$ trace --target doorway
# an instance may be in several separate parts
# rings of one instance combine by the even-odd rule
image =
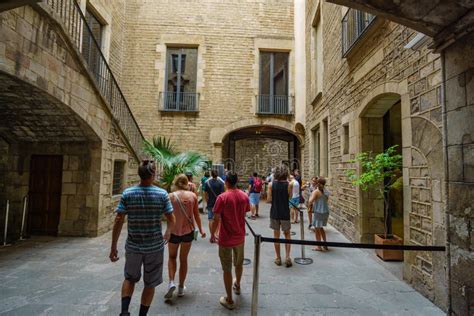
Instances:
[[[60,217],[60,208],[62,180],[63,157],[58,155],[34,155],[31,157],[30,170],[29,192],[28,223],[28,230],[30,234],[39,235],[48,235],[57,236]]]

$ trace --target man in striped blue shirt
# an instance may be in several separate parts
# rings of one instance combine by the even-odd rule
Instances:
[[[163,259],[164,245],[169,238],[171,229],[175,222],[175,218],[173,214],[173,209],[166,191],[153,185],[156,171],[156,167],[153,161],[145,160],[140,164],[138,171],[141,180],[139,185],[124,190],[119,204],[116,210],[117,215],[114,223],[110,256],[110,260],[115,263],[118,259],[117,243],[126,216],[128,216],[128,235],[125,247],[125,279],[122,286],[122,311],[120,315],[130,315],[128,311],[135,284],[140,280],[142,265],[144,272],[144,284],[139,315],[143,316],[147,314],[153,298],[156,286],[162,283]],[[167,219],[167,231],[162,235],[161,218],[164,213]]]

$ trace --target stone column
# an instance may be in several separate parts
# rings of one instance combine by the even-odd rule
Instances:
[[[444,142],[447,176],[447,233],[448,241],[450,245],[448,264],[450,268],[448,274],[451,298],[452,313],[456,315],[472,315],[474,295],[474,236],[472,232],[472,228],[474,221],[474,213],[472,209],[472,202],[474,198],[474,126],[473,122],[474,114],[474,44],[474,34],[470,34],[447,48],[444,52],[444,76],[445,84],[444,131],[445,137]]]

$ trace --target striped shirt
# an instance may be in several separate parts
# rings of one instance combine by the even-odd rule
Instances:
[[[164,190],[155,186],[134,186],[124,190],[119,204],[115,212],[121,214],[126,214],[128,217],[128,235],[125,247],[126,251],[137,253],[150,253],[162,251],[164,247],[164,241],[162,231],[161,219],[163,214],[169,214],[173,212],[168,193]]]

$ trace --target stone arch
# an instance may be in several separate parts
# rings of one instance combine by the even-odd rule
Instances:
[[[292,134],[297,137],[300,144],[304,143],[304,135],[297,132],[294,125],[290,122],[285,120],[272,118],[254,118],[235,122],[222,128],[215,128],[211,129],[210,135],[210,139],[211,143],[215,144],[219,144],[223,142],[224,138],[231,133],[242,129],[251,127],[260,126],[267,126],[272,127],[283,130]]]
[[[394,81],[389,81],[375,87],[374,89],[371,89],[369,93],[360,101],[360,105],[357,111],[357,117],[367,116],[367,112],[373,104],[373,102],[382,98],[386,100],[396,96],[399,98],[407,93],[406,85],[401,84],[400,82]],[[381,108],[383,108],[382,105],[381,103]]]
[[[389,135],[390,142],[394,141],[394,144],[399,144],[403,155],[410,155],[406,148],[407,142],[404,138],[402,141],[402,129],[408,126],[400,126],[407,123],[402,120],[402,115],[403,107],[410,106],[404,103],[403,96],[407,92],[399,82],[391,81],[378,85],[373,89],[360,101],[360,105],[355,114],[355,119],[359,127],[356,130],[358,142],[358,151],[379,153],[383,151],[387,140],[385,136]],[[371,192],[359,190],[359,203],[361,211],[360,232],[361,240],[367,242],[372,242],[374,235],[385,231],[384,218],[384,200]],[[394,212],[399,215],[397,225],[391,227],[397,227],[398,231],[397,235],[403,235],[403,216],[401,212],[403,209],[403,200],[410,198],[407,192],[403,192],[403,195],[392,195],[394,204]],[[384,117],[390,110],[390,116],[395,115],[397,124],[396,138],[392,139],[392,129],[388,134],[384,127]]]

